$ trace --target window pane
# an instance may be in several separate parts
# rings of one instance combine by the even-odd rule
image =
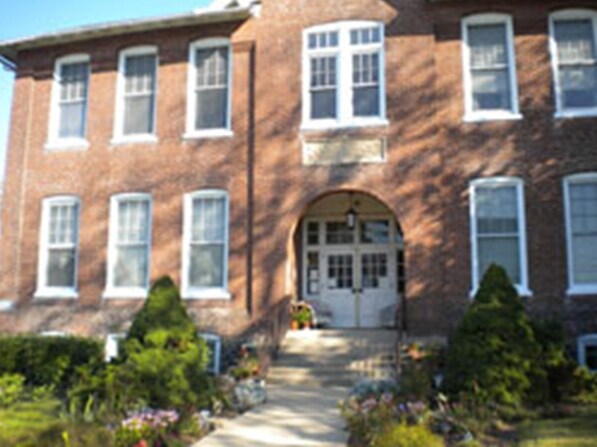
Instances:
[[[61,205],[52,205],[50,209],[49,236],[49,244],[76,244],[77,213],[78,205],[70,204],[63,204]]]
[[[309,222],[307,228],[307,244],[310,245],[318,245],[319,243],[319,223],[317,222]]]
[[[75,248],[57,249],[53,248],[49,250],[47,272],[47,287],[75,287]]]
[[[227,127],[228,101],[228,93],[226,88],[218,89],[197,90],[196,103],[196,114],[195,129],[219,129]]]
[[[384,283],[383,279],[387,278],[388,274],[387,254],[365,254],[361,256],[361,275],[363,288],[376,289],[382,287],[388,287]]]
[[[125,93],[144,93],[153,92],[154,88],[156,65],[156,55],[143,55],[141,56],[127,56],[125,62]]]
[[[117,287],[147,287],[148,267],[147,245],[141,246],[117,247],[117,256],[114,277],[114,285]]]
[[[496,237],[498,238],[482,236],[478,238],[479,274],[480,280],[486,271],[492,263],[502,266],[507,272],[511,280],[515,284],[520,284],[521,280],[520,271],[520,263],[519,242],[518,237]]]
[[[574,108],[591,107],[597,107],[597,66],[568,66],[560,67],[560,79],[563,92],[563,99],[564,107]]]
[[[354,242],[354,231],[347,226],[345,222],[326,222],[326,244],[349,244]]]
[[[88,73],[88,63],[77,63],[73,64],[62,64],[60,72],[60,97],[61,101],[69,101],[85,99],[87,95]]]
[[[327,288],[331,290],[336,289],[351,289],[353,286],[353,259],[352,255],[328,255],[327,281],[328,279]]]
[[[201,245],[192,245],[190,252],[190,275],[189,282],[191,287],[224,287],[223,280],[224,274],[223,270],[224,258],[224,248],[223,244],[203,244]]]
[[[315,119],[336,118],[337,115],[336,110],[336,89],[332,90],[321,90],[313,91],[311,95],[311,118]]]
[[[69,102],[60,104],[60,114],[59,137],[62,138],[71,138],[76,137],[80,138],[84,137],[85,127],[85,107],[86,103],[82,100],[77,102]]]
[[[597,183],[587,183],[583,184],[573,184],[569,186],[570,198],[571,230],[572,234],[573,276],[574,284],[593,284],[597,283],[597,249]]]
[[[581,20],[574,20],[556,21],[554,30],[558,53],[558,58],[560,63],[572,63],[582,61],[589,61],[595,59],[595,52],[593,36],[593,26],[590,19],[583,19]]]
[[[597,371],[597,346],[595,345],[589,345],[585,347],[585,359],[587,368],[593,371]]]
[[[517,196],[515,187],[501,187],[497,188],[485,187],[478,187],[475,192],[477,223],[477,230],[479,234],[506,234],[518,232],[518,221]]]
[[[154,113],[153,108],[153,95],[147,96],[138,96],[128,97],[125,99],[124,122],[124,135],[144,134],[153,133],[153,117]]]
[[[191,238],[192,242],[223,242],[225,238],[225,208],[226,202],[224,198],[195,198],[193,202],[192,227]]]
[[[382,244],[389,243],[390,239],[389,230],[390,232],[389,222],[386,220],[380,220],[376,221],[365,221],[361,222],[361,243],[373,243]]]
[[[508,59],[506,49],[506,26],[503,24],[495,25],[479,25],[469,26],[468,31],[468,44],[470,49],[471,65],[472,68],[491,68],[496,66],[508,65]]]
[[[511,110],[511,98],[508,69],[500,69],[498,70],[492,70],[472,71],[473,106],[474,110]]]
[[[149,200],[123,200],[119,202],[118,219],[118,243],[147,243],[149,234]]]
[[[196,55],[197,88],[214,87],[226,87],[228,83],[228,48],[224,47],[218,48],[210,48],[197,50]]]
[[[354,116],[377,116],[380,114],[379,95],[379,89],[378,85],[373,87],[355,88],[353,94],[353,98]]]

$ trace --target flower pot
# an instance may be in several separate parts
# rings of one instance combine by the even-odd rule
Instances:
[[[292,330],[298,330],[299,328],[299,323],[295,320],[291,320],[290,326]]]

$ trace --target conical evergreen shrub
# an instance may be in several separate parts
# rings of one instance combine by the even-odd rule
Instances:
[[[445,387],[451,395],[456,396],[463,392],[480,403],[491,402],[501,404],[516,405],[522,402],[531,385],[530,379],[539,350],[532,328],[521,300],[503,268],[496,265],[491,265],[482,280],[473,302],[457,328],[448,352]]]
[[[157,281],[150,290],[149,296],[143,307],[137,314],[128,333],[125,345],[123,362],[121,370],[132,388],[131,392],[140,400],[146,402],[150,407],[164,409],[174,408],[184,410],[194,406],[206,404],[209,380],[204,370],[208,361],[209,351],[204,341],[198,336],[196,327],[187,312],[176,286],[170,278],[164,277]]]

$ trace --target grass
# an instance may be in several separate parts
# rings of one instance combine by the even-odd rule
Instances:
[[[0,408],[0,447],[61,447],[65,444],[62,439],[63,432],[68,432],[71,447],[105,447],[110,445],[111,436],[108,431],[100,427],[88,424],[73,424],[60,418],[61,403],[53,398],[41,401],[35,402],[21,402],[7,408]]]
[[[573,415],[567,417],[556,419],[544,419],[523,424],[519,429],[520,447],[593,447],[597,446],[597,405],[584,407],[576,407]]]

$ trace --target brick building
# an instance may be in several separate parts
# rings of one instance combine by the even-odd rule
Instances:
[[[5,331],[50,331],[103,335],[124,331],[152,281],[167,273],[176,280],[194,318],[205,331],[235,337],[261,325],[277,331],[281,311],[289,299],[315,299],[331,309],[333,327],[376,327],[391,322],[397,308],[399,324],[410,334],[447,336],[461,318],[485,268],[493,261],[505,266],[533,315],[562,318],[571,338],[579,337],[580,352],[593,366],[597,359],[597,290],[597,1],[335,0],[216,1],[210,8],[178,16],[94,26],[2,43],[0,55],[17,65],[4,201],[0,265],[1,329]]]

